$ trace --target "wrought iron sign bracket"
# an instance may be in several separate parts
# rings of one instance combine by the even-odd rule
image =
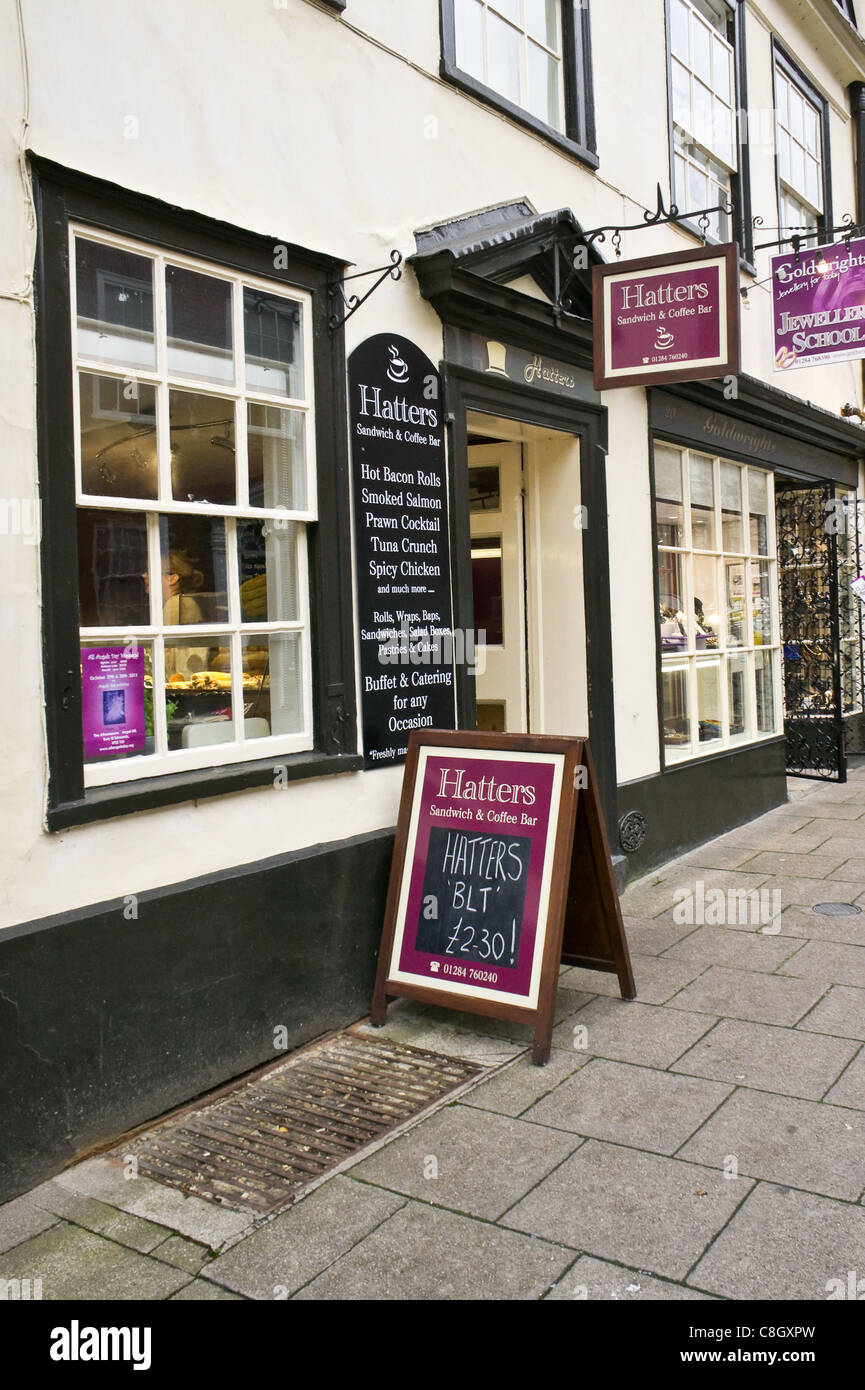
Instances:
[[[809,231],[803,227],[798,231],[773,241],[754,246],[754,251],[779,248],[789,244],[796,258],[800,257],[804,243],[816,238],[818,242],[831,242],[839,234],[846,244],[849,253],[852,238],[862,235],[865,230],[865,225],[854,223],[852,214],[845,213],[841,223],[833,227]],[[758,228],[764,225],[763,218],[756,215],[753,219],[753,228]],[[782,230],[778,226],[769,230]]]
[[[568,275],[562,280],[559,263],[560,247],[556,244],[554,264],[555,287],[553,309],[555,318],[565,317],[576,319],[583,318],[565,307],[565,300],[572,281],[577,272],[588,268],[579,253],[590,249],[597,243],[605,243],[607,232],[612,233],[611,241],[617,258],[622,257],[622,233],[648,229],[675,222],[697,222],[704,244],[706,243],[712,214],[721,213],[728,217],[733,215],[734,208],[725,202],[706,209],[682,212],[674,202],[668,209],[665,205],[660,182],[658,186],[655,212],[645,211],[642,221],[634,224],[610,224],[586,231],[576,238],[568,254],[571,264]]]
[[[332,309],[328,321],[328,328],[331,333],[338,331],[348,320],[388,277],[396,281],[401,278],[403,257],[399,251],[395,249],[390,253],[390,264],[385,266],[343,277],[341,282],[331,287],[329,292]],[[344,283],[377,274],[378,278],[363,295],[345,295]]]

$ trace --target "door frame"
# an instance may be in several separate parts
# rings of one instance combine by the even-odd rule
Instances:
[[[453,625],[466,631],[474,630],[469,499],[467,411],[476,411],[577,436],[580,446],[580,498],[589,522],[582,534],[586,658],[590,738],[600,785],[600,793],[610,844],[618,846],[617,791],[606,469],[608,438],[608,411],[601,403],[569,400],[511,381],[496,379],[446,360],[441,365],[447,426]],[[475,685],[465,664],[457,665],[455,675],[458,729],[476,728]]]

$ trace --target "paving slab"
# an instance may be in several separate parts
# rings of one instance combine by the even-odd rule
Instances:
[[[757,852],[752,848],[734,844],[729,844],[724,840],[717,840],[698,847],[675,862],[677,869],[695,868],[708,869],[734,869],[747,867],[747,872],[751,871],[750,862]]]
[[[98,1156],[64,1171],[54,1181],[70,1192],[90,1197],[163,1226],[216,1249],[251,1226],[252,1220],[249,1214],[232,1211],[141,1177],[125,1178],[127,1166],[120,1157]]]
[[[423,1017],[425,1030],[431,1026],[444,1028],[449,1031],[455,1028],[464,1030],[470,1034],[511,1040],[520,1044],[523,1049],[532,1045],[534,1031],[533,1026],[512,1021],[485,1017],[477,1014],[427,1005]],[[569,987],[567,967],[563,967],[555,1002],[554,1021],[558,1022],[570,1016],[594,997],[592,993]]]
[[[702,882],[704,893],[717,888],[723,892],[753,892],[767,882],[767,872],[749,873],[741,870],[709,869],[696,868],[692,865],[664,866],[662,879],[656,883],[640,880],[631,888],[627,888],[621,900],[623,912],[653,917],[671,909],[679,902],[685,890],[695,894],[697,882]]]
[[[518,1116],[588,1061],[588,1055],[577,1051],[567,1052],[554,1050],[545,1066],[534,1066],[529,1055],[525,1054],[461,1097],[462,1104],[514,1117]]]
[[[646,956],[657,956],[693,932],[694,926],[677,924],[670,920],[624,916],[625,933],[630,951],[635,954]]]
[[[778,881],[783,907],[794,905],[809,907],[822,902],[836,902],[853,903],[865,893],[865,880],[859,882],[838,880],[827,878],[794,877],[788,876]]]
[[[824,1300],[839,1287],[829,1281],[841,1280],[846,1286],[849,1270],[865,1271],[865,1210],[840,1202],[779,1186],[761,1183],[757,1186],[691,1274],[687,1283],[731,1300]]]
[[[163,1300],[188,1281],[189,1275],[76,1226],[61,1224],[17,1246],[0,1257],[0,1280],[41,1278],[43,1301],[70,1300],[81,1301],[104,1300]]]
[[[171,1296],[168,1301],[244,1301],[241,1295],[236,1294],[200,1279],[195,1279]]]
[[[829,875],[830,878],[845,881],[849,880],[861,882],[865,882],[865,859],[860,851],[860,855],[846,857],[840,866]],[[863,836],[863,845],[859,847],[861,851],[865,851],[865,836]]]
[[[865,1114],[837,1106],[740,1089],[709,1119],[702,1129],[679,1151],[678,1157],[722,1169],[732,1155],[736,1158],[740,1174],[855,1202],[865,1187]]]
[[[527,1043],[510,1038],[474,1031],[474,1016],[472,1016],[472,1032],[466,1027],[456,1027],[450,1020],[441,1022],[430,1019],[426,1008],[414,1014],[403,1013],[379,1029],[366,1023],[359,1026],[357,1032],[373,1038],[396,1041],[445,1055],[459,1057],[486,1067],[498,1067],[517,1056],[526,1049]]]
[[[794,905],[786,908],[779,919],[781,935],[802,940],[825,940],[848,944],[865,946],[865,913],[858,915],[828,915],[814,911],[814,907]]]
[[[579,1138],[548,1127],[462,1105],[449,1105],[349,1170],[353,1177],[408,1196],[493,1221],[578,1147]]]
[[[676,1283],[660,1280],[642,1271],[629,1269],[587,1256],[582,1256],[558,1281],[544,1301],[572,1301],[576,1300],[637,1302],[642,1301],[686,1301],[709,1300],[712,1296]]]
[[[661,1069],[666,1068],[708,1030],[714,1020],[701,1013],[608,998],[599,998],[584,1007],[573,1020],[558,1026],[553,1033],[553,1047],[568,1051],[583,1051],[612,1060],[630,1061]],[[574,1027],[586,1029],[585,1048],[574,1049]]]
[[[731,1092],[731,1087],[711,1081],[700,1081],[645,1067],[593,1058],[585,1067],[526,1112],[525,1119],[578,1134],[664,1154],[671,1154],[682,1145]]]
[[[687,937],[669,948],[662,958],[745,969],[769,974],[801,948],[801,941],[782,935],[777,936],[756,932],[731,931],[727,926],[702,926],[693,929]]]
[[[167,1239],[169,1229],[92,1198],[82,1196],[65,1188],[56,1180],[49,1180],[33,1193],[33,1200],[46,1210],[77,1225],[141,1252],[148,1253]]]
[[[704,1011],[718,1017],[727,1017],[792,1026],[814,1005],[825,990],[826,983],[817,984],[812,978],[792,980],[789,976],[763,974],[713,965],[695,981],[675,996],[671,1006],[694,1012]],[[803,952],[799,952],[792,960],[797,961]]]
[[[844,862],[845,854],[834,850],[829,841],[820,852],[816,851],[806,854],[794,851],[785,852],[773,851],[764,851],[757,854],[749,863],[749,872],[765,872],[779,877],[785,881],[788,877],[827,878]]]
[[[413,1301],[538,1300],[573,1259],[573,1251],[562,1248],[557,1242],[546,1242],[412,1201],[297,1295],[298,1300],[362,1301],[366,1300]]]
[[[753,853],[775,850],[782,852],[788,851],[807,853],[818,850],[832,838],[830,831],[826,830],[824,822],[812,821],[797,829],[780,828],[773,830],[756,828],[756,823],[752,826],[746,826],[725,836],[725,841],[742,849],[750,848]]]
[[[799,802],[797,808],[811,819],[815,819],[829,823],[831,827],[831,833],[851,834],[850,823],[858,820],[865,816],[865,806],[849,801],[844,802],[828,798],[824,799],[808,798],[805,802]],[[865,833],[865,823],[863,823],[863,833]]]
[[[859,1053],[825,1097],[826,1102],[865,1111],[865,1054],[861,1049]]]
[[[198,1274],[211,1257],[209,1248],[198,1243],[173,1234],[152,1252],[156,1258],[190,1274]]]
[[[255,1231],[205,1267],[202,1277],[253,1299],[264,1300],[287,1297],[319,1274],[403,1205],[405,1199],[338,1175],[291,1208]]]
[[[660,1004],[666,1002],[684,986],[699,975],[705,967],[700,963],[695,964],[652,955],[640,956],[632,949],[631,959],[638,1001],[649,1004]],[[622,999],[617,975],[609,972],[588,970],[581,967],[570,967],[566,975],[560,977],[570,990],[578,986],[590,996],[601,995]]]
[[[865,990],[835,984],[818,1003],[796,1026],[798,1030],[821,1033],[865,1041]]]
[[[586,1253],[681,1281],[731,1215],[752,1185],[747,1178],[732,1183],[711,1168],[590,1140],[503,1218],[503,1225],[561,1242]]]
[[[824,941],[808,941],[801,951],[779,968],[779,976],[794,976],[804,980],[818,979],[826,984],[843,984],[861,988],[865,987],[865,947]]]
[[[860,1046],[855,1042],[810,1034],[776,1026],[733,1020],[723,1020],[672,1066],[672,1071],[805,1099],[820,1100],[851,1060]]]
[[[0,1206],[0,1253],[10,1249],[56,1224],[57,1218],[34,1201],[32,1193],[14,1199]]]

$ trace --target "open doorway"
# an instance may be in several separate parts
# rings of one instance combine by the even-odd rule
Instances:
[[[470,411],[467,420],[467,452],[472,586],[477,649],[476,700],[478,729],[513,733],[578,734],[588,730],[585,615],[583,597],[583,513],[580,496],[580,442],[573,434]]]

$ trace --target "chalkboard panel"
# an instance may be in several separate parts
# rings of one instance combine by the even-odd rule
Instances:
[[[411,729],[452,727],[455,721],[454,652],[451,611],[448,504],[440,377],[431,361],[411,341],[394,334],[378,334],[359,345],[349,358],[349,390],[362,726],[365,768],[390,766],[404,759]]]
[[[534,1060],[542,1065],[549,1055],[559,963],[563,960],[617,973],[624,996],[633,997],[634,985],[588,740],[491,733],[426,731],[411,734],[372,1012],[373,1024],[385,1022],[387,995],[407,997],[535,1024]]]

